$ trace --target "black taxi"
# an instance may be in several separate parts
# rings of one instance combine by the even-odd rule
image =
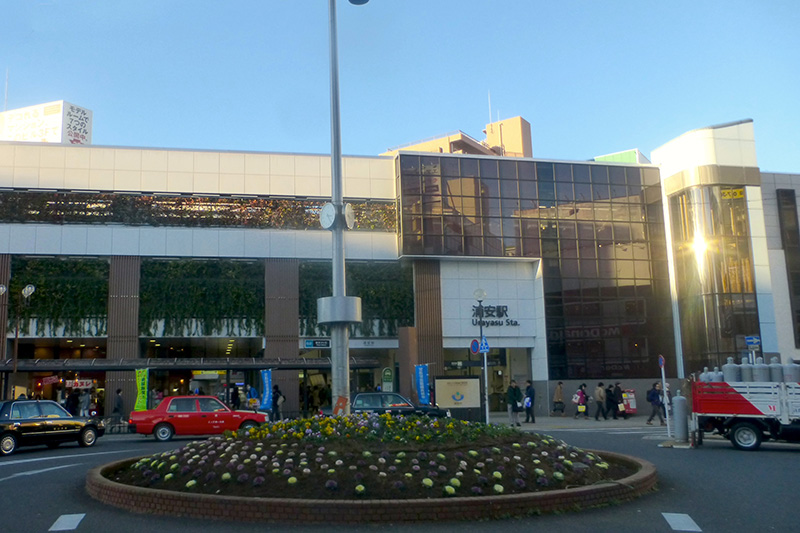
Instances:
[[[76,442],[83,447],[93,446],[98,438],[104,434],[105,428],[103,421],[97,418],[74,417],[58,403],[47,400],[38,400],[18,399],[0,402],[0,455],[9,455],[22,446],[44,445],[53,448],[64,442]]]

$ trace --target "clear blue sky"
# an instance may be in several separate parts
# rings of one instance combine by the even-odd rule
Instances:
[[[578,160],[638,146],[645,153],[691,129],[747,118],[755,120],[757,156],[762,171],[800,172],[800,0],[562,0],[373,0],[360,8],[338,0],[343,152],[352,155],[376,155],[389,147],[459,129],[479,139],[489,118],[488,91],[491,95],[492,119],[521,115],[532,124],[535,157]],[[243,1],[163,0],[115,1],[5,0],[0,4],[0,70],[9,70],[8,109],[63,99],[94,111],[93,144],[104,145],[323,153],[330,153],[327,8],[326,0],[255,0]]]

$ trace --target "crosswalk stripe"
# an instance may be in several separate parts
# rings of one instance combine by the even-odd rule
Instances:
[[[85,516],[85,512],[84,514],[75,514],[61,515],[51,527],[48,531],[68,531],[75,530]]]
[[[702,529],[698,525],[688,514],[678,513],[662,513],[662,515],[668,523],[671,528],[675,531],[698,532],[702,532]]]

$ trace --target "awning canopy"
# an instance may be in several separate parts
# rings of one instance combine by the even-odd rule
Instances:
[[[76,371],[121,371],[147,368],[154,370],[251,370],[269,369],[284,370],[331,369],[331,358],[320,358],[267,359],[263,358],[147,358],[125,359],[20,359],[17,363],[17,372],[53,372]],[[350,369],[371,369],[380,367],[378,359],[350,357]],[[0,372],[11,372],[13,368],[13,359],[0,360]]]

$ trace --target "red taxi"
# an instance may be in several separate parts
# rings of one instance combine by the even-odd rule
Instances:
[[[250,411],[233,411],[214,396],[174,396],[165,398],[155,409],[131,412],[129,423],[136,433],[148,435],[152,434],[159,441],[168,441],[175,435],[193,435],[220,434],[227,430],[235,430],[255,427],[266,422],[268,418],[267,414]]]

